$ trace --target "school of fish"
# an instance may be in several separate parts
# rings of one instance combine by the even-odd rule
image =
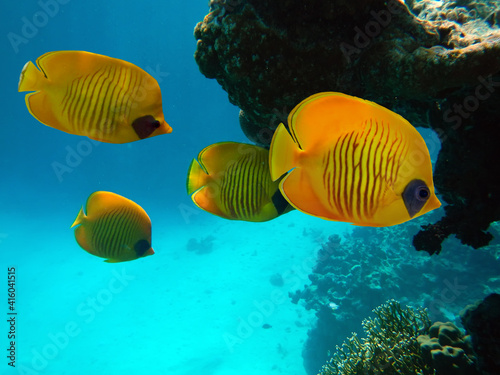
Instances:
[[[347,222],[357,225],[379,227],[399,224],[441,207],[434,188],[430,155],[424,140],[413,126],[401,116],[375,103],[337,92],[321,92],[304,99],[288,114],[287,124],[281,123],[275,131],[269,150],[254,145],[232,142],[221,142],[205,147],[192,162],[188,170],[187,191],[196,206],[210,213],[226,219],[259,222],[271,220],[294,209],[323,219]],[[159,83],[144,70],[126,61],[83,51],[57,51],[44,54],[36,60],[36,66],[30,60],[22,70],[17,91],[29,91],[25,98],[27,108],[34,118],[46,125],[62,131],[110,143],[128,143],[172,132],[164,117]],[[112,192],[97,191],[90,195],[73,224],[77,243],[89,253],[110,262],[130,261],[154,254],[151,243],[151,221],[144,209],[133,201]]]

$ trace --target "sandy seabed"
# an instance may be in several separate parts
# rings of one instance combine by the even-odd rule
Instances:
[[[270,222],[264,223],[248,223],[224,220],[207,214],[198,215],[195,220],[179,221],[153,218],[153,256],[131,262],[108,264],[78,248],[66,217],[31,221],[27,218],[18,218],[24,225],[15,225],[16,219],[3,220],[1,264],[16,267],[16,306],[18,312],[16,330],[16,369],[7,367],[6,374],[109,374],[272,374],[305,375],[301,353],[308,329],[315,323],[314,313],[292,303],[287,294],[309,282],[307,276],[314,264],[320,244],[331,234],[344,232],[350,229],[348,224],[327,222],[295,211]],[[202,253],[188,251],[190,238],[201,244]],[[283,277],[283,286],[273,285],[269,279],[277,273]]]

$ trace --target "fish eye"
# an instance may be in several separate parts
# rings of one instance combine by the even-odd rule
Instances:
[[[417,194],[417,199],[422,200],[420,201],[425,201],[429,198],[430,194],[430,191],[427,186],[422,186],[418,188],[416,192]]]
[[[417,179],[410,181],[403,191],[402,198],[408,213],[412,219],[425,205],[431,196],[431,192],[429,188],[424,181]]]
[[[160,126],[160,122],[157,120],[156,119],[153,123],[153,127],[155,128],[159,128]]]

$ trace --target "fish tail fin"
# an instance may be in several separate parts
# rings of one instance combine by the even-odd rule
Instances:
[[[82,224],[86,216],[83,210],[83,207],[82,207],[77,216],[77,217],[73,223],[70,228],[72,228],[77,225]]]
[[[188,171],[187,183],[186,184],[188,196],[192,194],[197,190],[206,185],[209,176],[196,159],[193,159]]]
[[[280,123],[274,134],[271,144],[269,154],[269,162],[271,177],[273,181],[275,181],[288,172],[296,166],[296,161],[300,151],[299,146],[294,141],[292,137],[284,125]]]
[[[29,61],[24,66],[20,75],[18,87],[18,92],[31,91],[37,91],[41,90],[46,79],[45,75],[39,70],[37,68],[33,62]]]

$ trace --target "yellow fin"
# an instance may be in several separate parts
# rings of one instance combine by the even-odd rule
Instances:
[[[304,213],[329,220],[342,220],[341,216],[332,217],[332,213],[325,209],[324,205],[313,190],[309,182],[309,179],[304,168],[299,167],[290,172],[289,174],[284,177],[280,184],[280,190],[285,198],[290,204],[291,206]]]
[[[274,182],[275,181],[295,167],[296,167],[296,159],[300,151],[300,149],[297,143],[295,143],[293,139],[283,124],[280,124],[274,133],[269,152],[269,162],[271,178]]]
[[[215,215],[228,219],[234,219],[233,217],[229,216],[218,207],[216,198],[214,200],[214,196],[218,194],[218,192],[214,192],[213,187],[209,186],[204,186],[197,191],[191,197],[194,203],[200,208]]]
[[[20,75],[18,87],[18,92],[29,91],[37,91],[42,89],[44,82],[46,78],[42,72],[36,68],[36,66],[30,61],[25,64]]]
[[[77,225],[82,224],[86,217],[85,213],[84,212],[83,207],[82,207],[77,216],[77,217],[73,223],[70,228],[72,228]]]
[[[188,195],[192,194],[203,186],[207,183],[208,175],[206,171],[202,168],[197,160],[194,158],[189,167],[186,186]]]
[[[116,259],[107,259],[105,260],[104,261],[104,262],[109,263],[118,263],[123,261]]]

